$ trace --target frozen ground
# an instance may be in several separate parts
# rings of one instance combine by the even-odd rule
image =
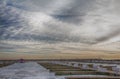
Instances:
[[[25,63],[16,63],[12,65],[2,68],[0,68],[0,79],[61,79],[56,77],[55,77],[54,73],[51,73],[46,69],[40,65],[35,62],[29,62]]]
[[[65,77],[109,77],[111,76],[97,75],[67,75],[59,76],[55,76],[54,73],[49,72],[49,70],[48,70],[42,66],[38,64],[35,62],[27,62],[25,63],[16,63],[12,65],[6,67],[0,68],[0,79],[65,79]]]

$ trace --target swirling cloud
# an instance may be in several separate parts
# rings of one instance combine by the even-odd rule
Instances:
[[[120,2],[117,0],[99,0],[101,1],[95,0],[50,0],[52,1],[46,0],[19,0],[1,0],[0,3],[0,37],[1,43],[3,40],[7,40],[12,41],[10,40],[19,41],[32,41],[37,42],[47,42],[44,44],[51,43],[59,43],[64,42],[68,44],[71,43],[78,43],[84,47],[84,45],[92,45],[96,46],[96,45],[109,43],[114,42],[119,42],[120,40],[120,31],[119,33],[120,27],[120,20],[119,16],[120,10],[117,8],[119,8],[119,4]],[[89,48],[87,47],[86,51]]]

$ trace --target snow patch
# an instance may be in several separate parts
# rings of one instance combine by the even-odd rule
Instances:
[[[28,62],[24,63],[16,63],[12,65],[6,67],[0,68],[0,79],[59,79],[53,74],[55,73],[50,73],[49,70],[46,69],[40,65],[35,62]]]

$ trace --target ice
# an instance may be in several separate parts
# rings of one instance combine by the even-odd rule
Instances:
[[[6,67],[0,68],[0,79],[59,79],[53,74],[55,73],[50,73],[49,70],[46,69],[40,65],[35,62],[28,62],[24,63],[16,63],[12,65]]]

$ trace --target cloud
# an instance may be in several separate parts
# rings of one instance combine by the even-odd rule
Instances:
[[[100,0],[102,1],[94,0],[66,0],[50,0],[52,1],[47,0],[43,1],[43,0],[15,0],[1,0],[0,5],[0,40],[2,43],[4,39],[9,41],[14,40],[14,42],[19,41],[23,43],[22,41],[26,42],[27,40],[31,45],[31,41],[35,43],[35,44],[33,44],[33,48],[34,50],[34,46],[36,47],[36,43],[40,43],[42,42],[46,44],[52,43],[54,44],[58,43],[58,44],[63,42],[68,44],[69,45],[69,43],[73,43],[73,47],[75,42],[83,45],[78,48],[80,48],[84,49],[84,48],[86,44],[91,46],[92,45],[103,44],[103,45],[107,43],[116,42],[120,41],[120,31],[119,33],[120,27],[120,21],[119,16],[120,10],[116,8],[119,8],[119,1],[107,0]],[[29,47],[29,45],[27,49],[25,46],[25,49],[20,47],[19,46],[17,50],[24,49],[22,50],[28,52],[32,51],[32,50],[28,51]],[[53,50],[55,49],[47,50],[48,47],[46,46],[46,50],[42,50],[47,52]],[[37,52],[43,49],[42,48],[37,50]],[[85,48],[86,51],[89,47]],[[75,48],[72,48],[77,50],[76,46]],[[55,51],[59,51],[60,53],[60,50],[55,50]],[[69,48],[69,46],[68,47],[65,48]],[[22,46],[24,45],[19,45]],[[5,46],[1,47],[2,48]]]

